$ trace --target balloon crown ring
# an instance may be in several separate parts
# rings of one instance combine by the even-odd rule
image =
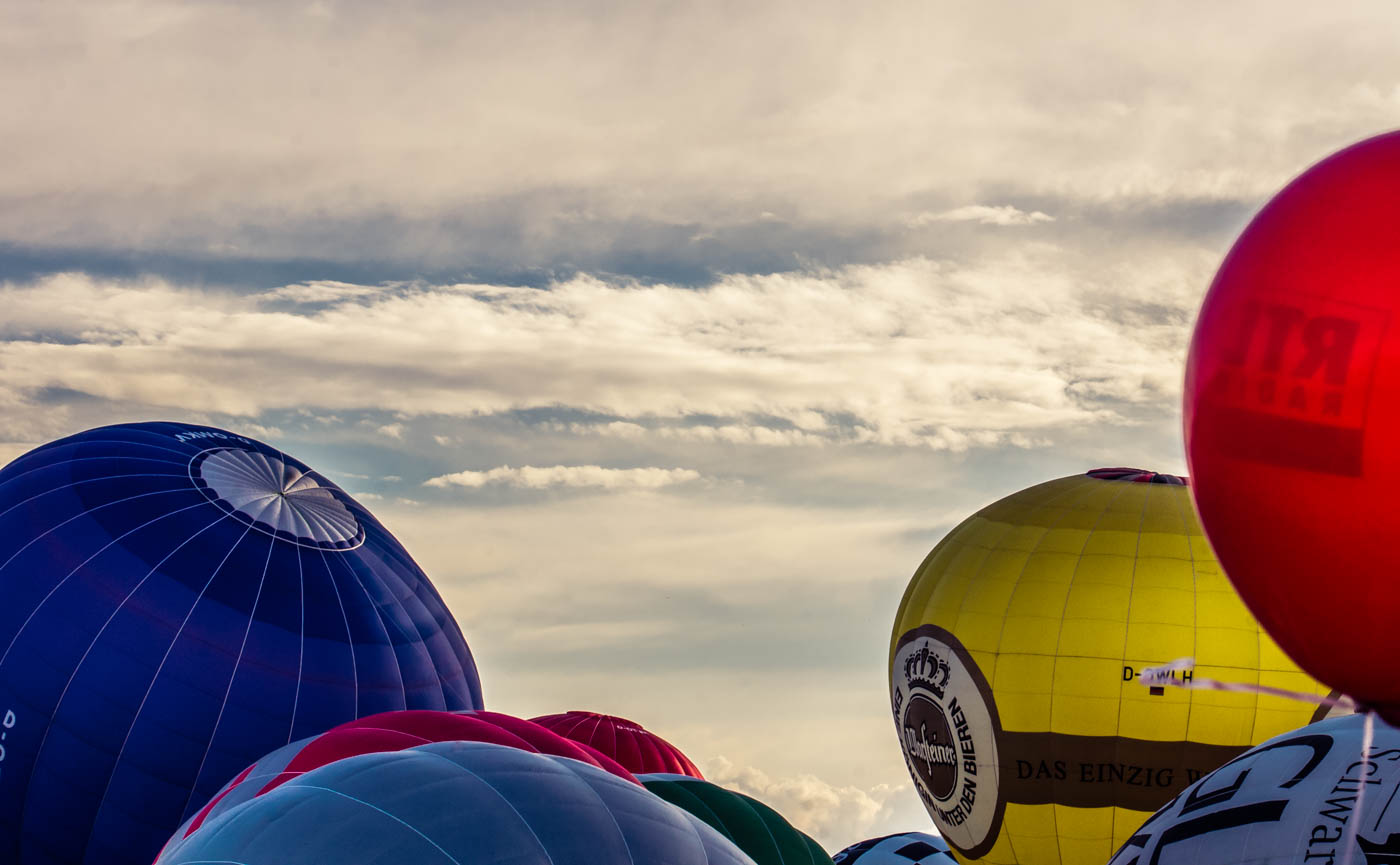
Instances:
[[[314,472],[281,454],[236,447],[216,447],[199,452],[189,463],[189,478],[206,498],[234,518],[260,532],[300,546],[339,551],[354,549],[365,542],[365,532],[361,523],[329,483]]]

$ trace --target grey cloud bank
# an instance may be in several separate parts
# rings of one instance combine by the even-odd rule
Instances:
[[[1245,210],[1319,154],[1394,122],[1397,60],[1383,37],[1400,13],[1385,3],[1302,4],[1280,17],[1276,4],[1255,2],[1162,10],[1105,2],[1059,5],[910,3],[718,4],[661,11],[647,4],[535,4],[514,14],[479,4],[185,4],[142,0],[115,6],[60,2],[9,10],[0,63],[0,93],[13,108],[0,118],[8,170],[0,178],[0,237],[14,258],[48,259],[69,248],[113,269],[129,260],[234,279],[221,262],[326,262],[321,279],[352,263],[385,276],[603,271],[692,281],[717,272],[789,270],[803,257],[830,265],[944,253],[928,215],[982,213],[975,226],[1017,212],[1062,238],[1105,228],[1117,210],[1213,202]]]

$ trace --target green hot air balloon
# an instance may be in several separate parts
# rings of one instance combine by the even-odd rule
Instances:
[[[636,776],[648,790],[704,821],[732,841],[758,865],[833,865],[832,859],[816,841],[795,828],[770,807],[748,796],[690,776],[676,774],[656,773]]]

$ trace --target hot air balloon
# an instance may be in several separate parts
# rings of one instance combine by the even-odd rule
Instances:
[[[1400,724],[1400,679],[1372,660],[1400,654],[1400,588],[1392,577],[1400,568],[1400,514],[1390,497],[1400,480],[1400,279],[1400,254],[1392,228],[1400,218],[1400,133],[1390,133],[1354,145],[1309,168],[1273,198],[1249,224],[1223,262],[1202,305],[1188,358],[1184,410],[1187,450],[1200,517],[1223,566],[1251,610],[1299,667]]]
[[[190,837],[174,840],[157,861],[157,865],[235,862],[245,865],[305,865],[374,863],[378,865],[507,862],[535,865],[597,865],[610,862],[637,865],[753,865],[752,860],[704,822],[630,782],[581,761],[478,742],[444,742],[347,758],[305,773],[207,823]]]
[[[733,842],[758,865],[831,865],[832,859],[817,842],[792,826],[772,808],[751,797],[687,775],[657,773],[640,775],[640,780],[647,790],[698,817]]]
[[[917,832],[905,832],[862,841],[844,849],[833,856],[833,865],[955,865],[955,860],[947,843],[940,836]]]
[[[636,784],[641,782],[615,762],[583,744],[566,739],[534,723],[508,715],[486,711],[448,712],[432,710],[408,710],[378,714],[339,725],[320,735],[300,740],[273,751],[239,773],[173,835],[182,839],[237,805],[270,791],[300,775],[334,761],[361,754],[397,750],[440,741],[479,741],[575,759],[591,764]]]
[[[1138,672],[1191,656],[1195,666],[1172,673],[1178,681],[1208,678],[1322,695],[1328,690],[1297,669],[1259,628],[1212,557],[1180,477],[1112,468],[1043,483],[994,502],[951,530],[917,569],[898,608],[890,649],[891,711],[910,776],[939,832],[961,857],[1003,864],[1084,865],[1104,862],[1147,816],[1189,783],[1256,743],[1310,721],[1315,706],[1275,696],[1142,685]]]
[[[1172,800],[1133,834],[1112,859],[1110,865],[1211,865],[1311,863],[1342,865],[1389,865],[1400,859],[1400,805],[1395,796],[1400,787],[1400,730],[1375,721],[1371,736],[1366,736],[1366,716],[1352,715],[1326,720],[1271,739],[1197,781]]]
[[[632,721],[619,717],[574,710],[564,713],[538,717],[530,719],[568,738],[590,745],[610,757],[635,774],[652,773],[675,773],[703,779],[703,775],[693,762],[675,746]]]
[[[469,709],[482,707],[479,677],[459,628],[423,572],[383,526],[343,490],[295,458],[249,438],[214,428],[172,423],[139,423],[93,429],[40,447],[0,470],[0,708],[7,720],[0,771],[0,861],[22,865],[147,865],[175,829],[248,763],[276,748],[363,715],[404,708]]]

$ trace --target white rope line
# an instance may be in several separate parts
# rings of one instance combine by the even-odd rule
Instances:
[[[1261,694],[1332,707],[1337,706],[1357,710],[1362,707],[1352,698],[1345,695],[1334,697],[1284,689],[1252,683],[1222,681],[1194,675],[1188,679],[1172,675],[1179,671],[1192,670],[1195,665],[1194,658],[1184,657],[1156,667],[1146,668],[1139,672],[1138,677],[1141,684],[1150,687],[1173,687],[1197,690],[1213,690],[1231,692]]]
[[[1352,865],[1355,850],[1359,846],[1356,842],[1359,825],[1363,818],[1366,789],[1368,784],[1363,776],[1357,787],[1354,808],[1355,819],[1347,820],[1344,839],[1342,843],[1343,848],[1342,865]],[[1359,758],[1362,763],[1376,766],[1370,760],[1374,736],[1374,713],[1368,712],[1365,717],[1361,747]]]

